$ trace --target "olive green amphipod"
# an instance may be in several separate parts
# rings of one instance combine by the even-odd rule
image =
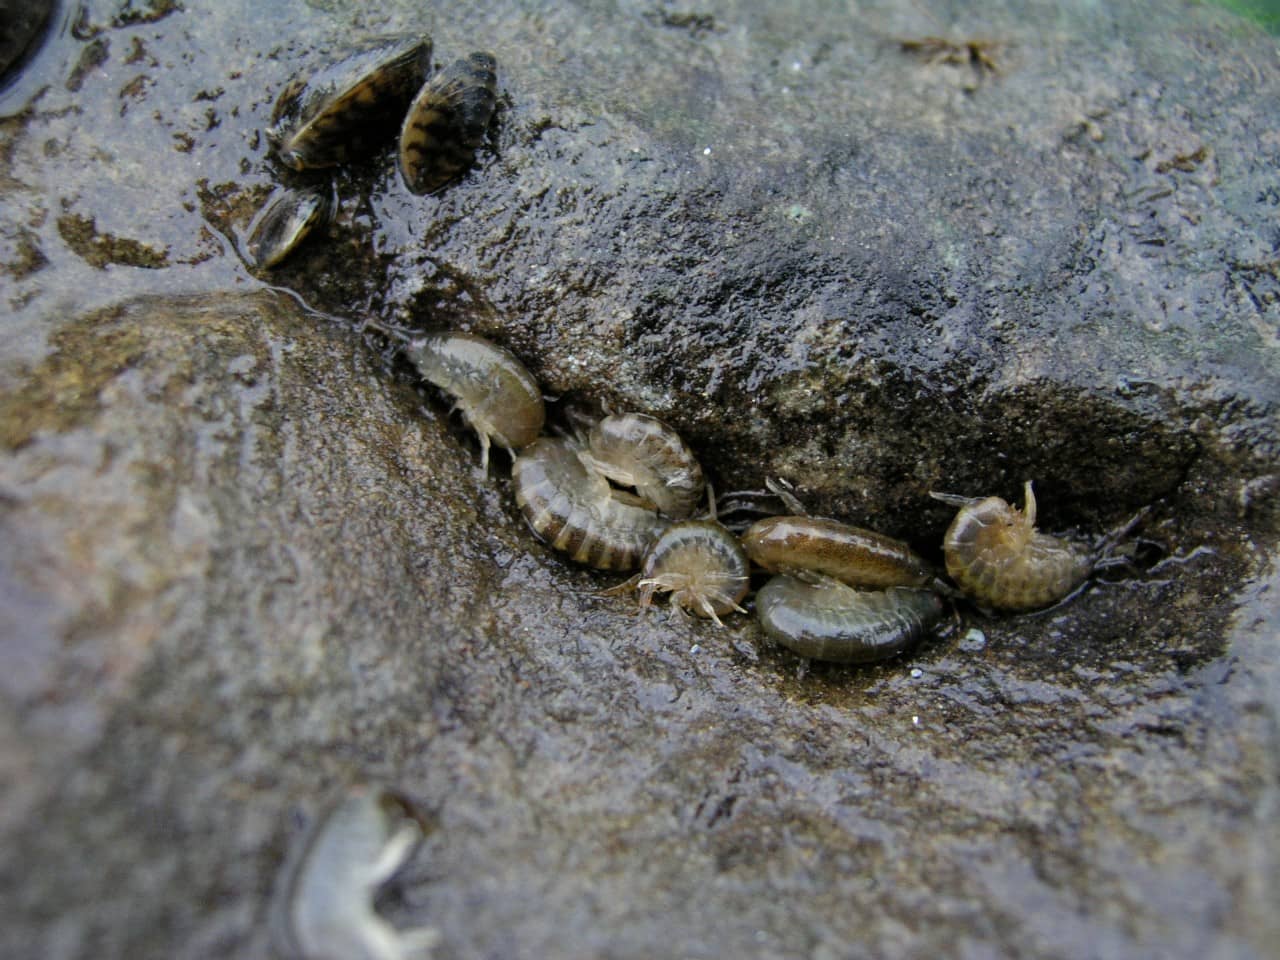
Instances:
[[[882,590],[861,590],[825,576],[811,583],[782,573],[772,578],[756,595],[756,611],[763,630],[771,638],[804,658],[845,663],[870,663],[893,657],[921,638],[939,622],[944,610],[941,598],[931,590],[897,586]]]
[[[293,78],[278,97],[267,136],[282,164],[296,170],[337,165],[384,142],[388,130],[394,130],[415,92],[420,88],[430,68],[431,40],[425,36],[396,35],[372,39],[318,71]]]
[[[441,70],[426,83],[410,107],[401,131],[398,156],[401,174],[409,189],[420,194],[438,190],[470,165],[492,117],[496,102],[496,61],[490,53],[475,52]]]
[[[768,517],[753,524],[743,536],[743,546],[752,561],[767,571],[792,574],[811,573],[830,577],[854,587],[879,589],[894,586],[925,587],[935,578],[929,565],[904,543],[873,531],[848,525],[832,519],[806,516]]]
[[[966,595],[985,607],[1003,610],[1032,610],[1058,602],[1082,584],[1094,569],[1095,552],[1078,544],[1036,531],[1037,504],[1030,480],[1024,486],[1024,508],[1020,511],[999,497],[973,498],[933,492],[932,497],[960,508],[945,534],[944,551],[948,574]]]

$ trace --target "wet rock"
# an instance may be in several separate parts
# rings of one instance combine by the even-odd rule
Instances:
[[[266,916],[286,854],[335,790],[354,782],[395,783],[439,824],[378,909],[398,928],[438,928],[443,957],[963,956],[1263,957],[1274,951],[1280,868],[1280,672],[1275,545],[1278,523],[1276,206],[1280,72],[1273,41],[1214,8],[1152,5],[989,9],[946,23],[892,3],[863,5],[856,21],[810,5],[536,7],[496,1],[443,12],[431,27],[439,57],[492,48],[499,63],[500,110],[473,168],[438,196],[415,197],[397,179],[394,148],[336,175],[338,220],[282,266],[267,289],[237,257],[247,223],[277,182],[299,183],[272,163],[261,131],[287,77],[353,34],[422,29],[418,5],[293,7],[268,26],[234,3],[195,15],[175,4],[94,3],[0,102],[0,295],[10,311],[0,377],[0,952],[7,956],[271,956]],[[1014,497],[1035,479],[1042,529],[1091,537],[1151,504],[1127,569],[1111,570],[1068,604],[1026,617],[989,617],[962,605],[955,628],[880,666],[804,665],[739,617],[725,631],[596,594],[615,579],[567,564],[523,527],[502,462],[485,476],[473,438],[362,319],[464,327],[510,346],[564,407],[638,409],[676,424],[722,491],[786,475],[818,510],[904,538],[934,560],[950,514],[927,490]],[[994,62],[919,56],[901,42],[930,36],[965,51],[979,38]]]

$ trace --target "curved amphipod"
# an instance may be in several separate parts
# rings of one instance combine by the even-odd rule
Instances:
[[[785,574],[773,577],[755,596],[756,611],[765,634],[805,658],[837,662],[864,663],[886,659],[899,653],[939,623],[943,612],[943,600],[932,590],[896,586],[883,590],[859,590],[827,577],[811,583]]]
[[[456,398],[455,406],[478,435],[482,453],[482,467],[487,470],[491,440],[513,453],[534,442],[541,432],[545,421],[545,405],[537,382],[511,351],[474,334],[459,332],[442,332],[405,339],[403,350],[423,378]]]
[[[398,930],[374,910],[374,898],[380,888],[404,865],[424,837],[424,817],[412,801],[396,790],[380,787],[355,787],[319,818],[307,837],[301,853],[286,870],[284,887],[273,918],[275,936],[284,952],[300,960],[406,960],[422,957],[438,937],[434,929]]]
[[[682,608],[723,626],[719,617],[733,611],[747,613],[741,604],[749,589],[749,561],[737,539],[724,527],[715,521],[691,520],[674,524],[663,532],[648,550],[636,585],[639,590],[641,608],[648,606],[656,592],[670,592],[670,604],[677,609]]]
[[[636,569],[649,546],[668,524],[654,510],[612,489],[607,480],[583,463],[577,443],[563,438],[542,437],[519,454],[511,467],[517,502],[531,530],[540,539],[574,560],[600,569],[625,571]]]
[[[345,56],[316,71],[298,75],[286,85],[277,99],[267,137],[281,163],[295,170],[333,166],[378,143],[385,129],[398,124],[413,94],[420,88],[430,68],[431,40],[427,36],[397,35],[370,39]]]
[[[655,417],[637,413],[606,416],[594,425],[588,435],[589,460],[594,468],[617,484],[634,488],[639,496],[655,505],[660,512],[674,520],[686,519],[693,513],[706,488],[703,471],[695,455],[673,428]]]
[[[905,543],[875,532],[825,518],[804,516],[777,516],[756,521],[743,536],[743,546],[752,561],[767,571],[802,575],[808,573],[830,577],[854,587],[881,588],[896,586],[924,586],[932,582],[934,575],[928,564]]]
[[[1006,610],[1031,610],[1052,604],[1066,597],[1087,578],[1094,568],[1094,553],[1084,547],[1035,530],[1036,502],[1030,480],[1025,485],[1024,509],[1020,511],[999,497],[971,498],[935,493],[931,496],[960,508],[944,536],[944,550],[947,572],[964,593],[985,607]]]
[[[329,191],[314,189],[297,190],[281,189],[271,197],[250,225],[245,250],[256,269],[270,269],[275,267],[294,251],[316,227],[327,221],[332,209]]]
[[[401,129],[398,156],[400,170],[406,186],[415,193],[430,193],[442,187],[470,165],[492,117],[496,103],[496,61],[490,53],[474,52],[466,58],[455,61],[441,70],[426,83],[411,104]]]

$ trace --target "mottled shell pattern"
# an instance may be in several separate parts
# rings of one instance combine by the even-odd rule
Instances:
[[[690,520],[674,524],[662,533],[647,552],[638,584],[641,608],[649,605],[655,592],[670,591],[670,604],[676,609],[685,609],[698,616],[711,619],[721,626],[720,616],[733,611],[747,613],[741,604],[749,589],[749,561],[736,537],[716,521]]]
[[[398,155],[400,172],[410,191],[421,194],[437,191],[469,166],[491,120],[496,103],[496,61],[490,53],[475,52],[442,69],[423,86],[407,112],[401,130]]]
[[[634,488],[639,496],[651,503],[664,515],[676,521],[691,516],[704,494],[706,485],[702,469],[693,452],[674,429],[658,418],[638,413],[608,415],[593,426],[588,437],[589,461],[595,469],[619,485]]]
[[[456,408],[478,435],[482,453],[482,467],[487,470],[491,440],[513,453],[537,440],[545,422],[545,406],[538,383],[512,352],[477,335],[460,332],[440,332],[410,339],[403,350],[424,379],[453,396]]]
[[[337,165],[386,141],[387,130],[394,130],[404,116],[405,107],[423,84],[430,67],[431,39],[425,36],[393,36],[378,38],[357,46],[351,54],[309,75],[297,77],[286,86],[277,99],[267,136],[281,163],[295,171]]]
[[[516,456],[512,469],[517,503],[534,535],[555,549],[568,554],[573,560],[599,569],[627,571],[636,569],[650,545],[668,525],[655,510],[611,488],[607,480],[584,462],[578,443],[565,438],[542,437]]]
[[[756,595],[756,612],[765,634],[804,658],[847,663],[869,663],[895,656],[934,627],[942,619],[943,601],[933,590],[894,586],[884,590],[859,590],[827,577],[811,583],[785,574],[773,577]]]
[[[1036,502],[1030,481],[1026,482],[1024,508],[1021,512],[999,497],[972,499],[945,494],[932,494],[935,498],[961,507],[945,534],[944,549],[947,573],[966,595],[987,608],[1006,610],[1032,610],[1058,602],[1078,587],[1091,573],[1095,562],[1091,551],[1070,542],[1035,531]]]
[[[777,516],[757,521],[743,534],[743,545],[751,560],[766,571],[795,574],[806,572],[830,577],[854,587],[883,588],[894,586],[925,586],[934,580],[933,570],[907,544],[881,534],[826,518],[803,516]]]
[[[259,269],[270,269],[276,266],[299,246],[315,228],[328,220],[332,212],[331,192],[326,190],[279,188],[250,224],[246,248],[250,261]]]

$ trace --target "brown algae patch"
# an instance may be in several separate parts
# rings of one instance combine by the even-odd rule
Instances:
[[[71,214],[66,214],[58,218],[57,225],[60,236],[75,253],[91,265],[100,269],[111,263],[153,269],[163,268],[169,265],[167,250],[157,250],[144,242],[98,231],[95,218]]]

